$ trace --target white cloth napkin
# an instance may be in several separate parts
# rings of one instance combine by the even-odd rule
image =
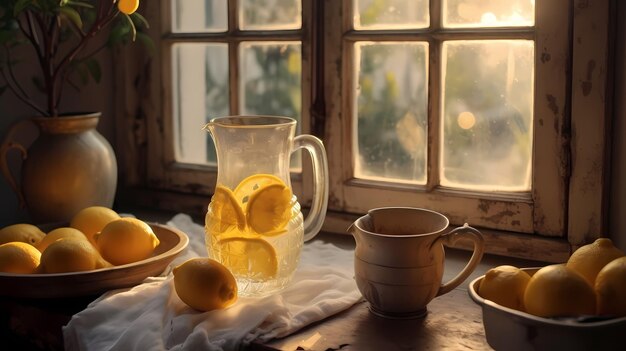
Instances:
[[[172,263],[162,277],[153,277],[133,288],[108,292],[93,302],[84,310],[75,315],[63,329],[66,350],[236,350],[255,340],[263,342],[275,338],[287,336],[305,326],[346,309],[362,299],[353,278],[353,252],[341,249],[331,244],[315,240],[304,245],[299,266],[290,285],[277,294],[259,298],[239,297],[238,301],[230,308],[201,313],[190,308],[177,297],[170,269],[192,257],[206,256],[203,227],[195,224],[188,215],[178,214],[168,224],[186,233],[190,240],[188,247]]]

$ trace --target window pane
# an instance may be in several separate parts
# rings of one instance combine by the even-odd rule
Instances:
[[[423,42],[407,43],[381,43],[363,42],[355,44],[355,75],[358,79],[354,103],[357,115],[356,132],[358,139],[355,146],[358,151],[355,163],[355,176],[359,178],[380,179],[425,184],[426,174],[428,70],[427,66],[428,44]]]
[[[172,0],[172,31],[177,32],[225,32],[227,29],[227,0]]]
[[[229,115],[228,54],[228,48],[227,44],[216,43],[212,44],[186,43],[182,44],[175,44],[173,48],[173,94],[175,149],[176,160],[183,163],[216,164],[215,149],[210,135],[201,129],[212,117]]]
[[[301,110],[301,44],[297,42],[247,42],[241,44],[240,83],[242,94],[240,101],[240,109],[243,114],[277,115],[291,117],[300,120]]]
[[[491,190],[524,191],[530,189],[531,176],[534,60],[534,42],[525,40],[495,40],[491,41],[451,41],[443,43],[443,96],[441,185],[461,188]]]
[[[277,30],[300,29],[302,24],[301,13],[301,0],[241,0],[239,18],[241,30]]]
[[[401,29],[424,28],[429,27],[429,6],[427,0],[354,0],[354,28],[358,30],[387,29]]]
[[[535,0],[444,0],[443,5],[443,23],[445,27],[500,27],[523,26],[534,26]]]

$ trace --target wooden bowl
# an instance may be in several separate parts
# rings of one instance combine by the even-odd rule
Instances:
[[[93,295],[100,294],[109,290],[130,287],[141,283],[145,278],[160,275],[173,259],[188,245],[189,239],[184,233],[174,228],[161,224],[149,223],[160,242],[152,256],[144,260],[128,264],[90,271],[52,274],[22,274],[0,273],[0,296],[19,298],[61,298]]]
[[[472,300],[482,307],[483,323],[488,344],[496,350],[505,350],[509,351],[522,350],[623,350],[624,346],[622,341],[626,330],[626,317],[607,319],[593,316],[577,318],[543,318],[505,307],[483,298],[478,293],[478,288],[484,275],[477,278],[470,283],[468,292]],[[540,267],[522,268],[532,276]]]

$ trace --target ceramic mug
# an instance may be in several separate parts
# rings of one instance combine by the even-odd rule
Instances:
[[[426,306],[434,298],[450,291],[462,283],[474,270],[482,258],[484,247],[484,238],[478,230],[467,225],[445,232],[449,225],[449,219],[441,213],[425,209],[405,207],[385,207],[371,210],[364,216],[355,221],[348,230],[355,237],[356,243],[354,262],[356,284],[364,298],[369,302],[372,313],[389,318],[420,318],[425,316],[427,311]],[[452,243],[461,238],[467,238],[473,242],[473,253],[469,261],[460,273],[450,281],[442,284],[445,256],[443,243]]]

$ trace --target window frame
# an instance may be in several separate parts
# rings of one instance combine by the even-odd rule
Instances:
[[[489,201],[480,201],[473,193],[444,189],[434,191],[439,196],[449,195],[456,200],[449,208],[438,207],[434,201],[429,207],[446,213],[456,225],[466,221],[479,227],[483,222],[460,214],[464,208],[486,208],[489,216],[506,217],[517,211],[532,219],[532,225],[521,231],[512,222],[514,217],[498,230],[483,230],[487,239],[487,252],[552,261],[562,261],[575,248],[603,235],[607,225],[608,182],[612,84],[611,77],[614,1],[557,0],[568,5],[570,21],[568,25],[559,28],[575,40],[561,42],[557,37],[540,36],[536,45],[537,68],[549,73],[553,70],[569,77],[563,89],[537,85],[535,95],[546,97],[542,104],[536,103],[536,116],[545,116],[543,127],[535,131],[547,137],[535,137],[535,156],[545,147],[560,151],[559,161],[546,160],[534,166],[549,169],[551,176],[548,180],[533,179],[533,183],[548,188],[555,185],[563,190],[560,196],[546,196],[533,192],[531,199],[495,196]],[[143,51],[135,49],[116,50],[116,79],[121,83],[116,95],[116,123],[122,132],[118,133],[116,147],[126,151],[120,161],[121,185],[129,191],[119,201],[203,214],[216,179],[205,168],[174,165],[166,141],[172,129],[164,127],[172,120],[168,116],[168,76],[164,70],[168,37],[163,34],[169,23],[163,19],[168,12],[169,1],[142,3],[142,11],[151,23],[150,34],[157,45],[157,54],[148,58]],[[394,205],[424,206],[420,200],[430,197],[428,193],[406,195],[406,186],[398,185],[387,191],[380,190],[378,184],[351,180],[350,167],[345,167],[350,144],[345,107],[345,95],[338,72],[346,69],[346,62],[337,61],[328,45],[336,45],[346,51],[346,46],[341,43],[348,24],[324,20],[322,24],[325,45],[317,50],[313,44],[307,50],[303,41],[302,59],[311,62],[308,71],[303,61],[303,89],[302,132],[312,131],[324,138],[329,156],[329,169],[342,170],[331,172],[329,208],[324,230],[344,233],[347,226],[366,208]],[[326,15],[303,16],[303,30],[309,35],[315,35],[310,18],[320,18],[345,11],[348,1],[324,0],[315,6],[322,6]],[[537,1],[537,16],[553,16],[550,8],[542,8],[544,1]],[[302,11],[317,11],[312,0],[303,0]],[[542,48],[554,43],[560,45],[561,57],[551,50],[544,52]],[[307,194],[308,182],[305,170],[299,191]],[[322,87],[312,79],[318,74],[323,75],[325,81]],[[354,197],[354,190],[367,189],[369,195]],[[325,103],[319,104],[314,95],[324,92]],[[559,26],[558,21],[545,21],[546,26]],[[561,204],[561,209],[551,210],[553,204]],[[528,205],[530,199],[538,205],[533,208]],[[357,201],[361,207],[352,206],[349,201]],[[526,231],[531,235],[519,234]]]

